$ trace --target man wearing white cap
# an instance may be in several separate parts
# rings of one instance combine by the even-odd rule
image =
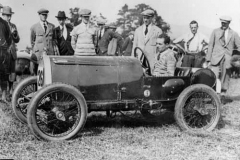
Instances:
[[[98,30],[97,28],[96,33],[95,42],[95,46],[96,50],[95,48],[96,54],[99,54],[100,49],[99,47],[99,43],[104,34],[106,30],[104,26],[105,26],[106,20],[100,17],[100,18],[97,19]]]
[[[88,9],[82,9],[79,13],[82,19],[82,20],[81,24],[77,25],[73,30],[71,34],[72,38],[71,37],[71,42],[72,48],[75,50],[74,55],[80,55],[78,56],[85,55],[96,55],[95,48],[94,40],[95,36],[96,30],[95,26],[91,25],[90,21],[91,11]]]
[[[230,61],[232,56],[233,50],[236,48],[239,52],[240,50],[240,39],[238,34],[230,28],[229,29],[229,25],[232,19],[228,16],[223,16],[220,18],[221,22],[221,27],[214,30],[212,33],[209,43],[208,52],[206,58],[207,62],[209,67],[210,65],[217,78],[221,79],[222,89],[223,96],[226,92],[229,86],[230,72],[231,66],[232,68]],[[219,72],[221,71],[221,77],[218,76],[220,76]]]
[[[153,70],[156,59],[156,41],[158,36],[162,34],[162,30],[158,27],[152,24],[152,20],[154,16],[154,11],[150,9],[147,9],[141,13],[143,16],[143,20],[144,24],[136,29],[134,36],[134,39],[132,52],[132,56],[134,56],[134,50],[136,47],[140,47],[144,52],[149,62],[151,69],[152,70]],[[140,57],[140,55],[137,56]]]

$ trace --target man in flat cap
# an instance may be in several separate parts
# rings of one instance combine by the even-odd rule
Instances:
[[[11,31],[7,22],[0,17],[0,85],[2,92],[1,102],[2,101],[7,102],[7,85],[11,71],[11,62],[10,60],[11,56],[8,51],[9,51],[9,48],[12,43],[12,40]]]
[[[130,31],[132,32],[129,32],[128,36],[125,38],[122,50],[123,50],[123,55],[126,56],[131,56],[133,44],[134,35],[134,31]]]
[[[67,18],[64,11],[59,11],[57,17],[56,15],[57,20],[58,18],[59,26],[54,29],[54,34],[53,38],[58,48],[60,56],[61,55],[73,55],[74,53],[74,51],[71,45],[71,36],[70,34],[73,29],[73,26],[70,24],[66,24],[65,22]]]
[[[10,59],[11,65],[11,70],[9,82],[9,90],[11,95],[13,91],[12,85],[13,87],[13,80],[14,82],[16,78],[15,69],[15,65],[17,57],[17,53],[16,42],[17,44],[20,40],[20,39],[16,25],[12,23],[11,22],[12,14],[13,16],[14,12],[12,12],[12,8],[8,6],[4,6],[2,10],[2,16],[4,20],[8,23],[12,36],[12,42],[9,48],[10,55],[11,55]]]
[[[158,36],[162,34],[162,30],[158,27],[153,24],[152,23],[153,18],[155,13],[154,12],[152,9],[147,9],[141,13],[143,17],[143,22],[144,22],[141,26],[137,28],[134,35],[134,39],[132,52],[132,56],[134,56],[134,50],[136,47],[140,47],[144,52],[149,62],[151,70],[153,70],[156,58],[156,41]],[[139,57],[142,55],[136,55]],[[140,54],[139,52],[138,54]]]
[[[115,30],[116,30],[115,25],[110,24],[109,26],[108,24],[108,28],[103,35],[100,41],[99,42],[99,46],[100,50],[99,55],[102,56],[115,55],[114,49],[112,48],[113,46],[109,43],[114,39],[116,39],[116,43],[115,46],[116,44],[115,50],[115,52],[117,47],[121,48],[120,49],[120,53],[122,51],[123,39],[120,34],[116,33]]]
[[[184,55],[183,60],[181,66],[184,67],[189,67],[202,68],[202,64],[204,63],[205,59],[203,55],[205,55],[205,53],[203,51],[203,46],[208,44],[209,40],[206,36],[199,32],[198,31],[198,22],[194,20],[192,21],[189,24],[191,32],[185,34],[179,37],[173,41],[174,44],[183,42],[184,44],[184,48],[186,52],[186,55]]]
[[[38,62],[41,57],[44,50],[44,47],[47,51],[47,54],[50,55],[54,55],[53,38],[53,30],[55,27],[53,24],[48,22],[47,19],[49,11],[48,10],[43,8],[38,11],[40,22],[39,22],[35,24],[31,27],[31,34],[30,41],[33,49],[33,53],[32,58],[37,59]],[[37,69],[37,65],[35,65],[31,64],[34,66],[34,71],[35,73]]]
[[[95,48],[94,40],[95,38],[96,29],[90,22],[91,11],[87,9],[82,9],[79,13],[82,19],[82,20],[81,24],[77,25],[73,30],[71,34],[72,38],[71,37],[71,42],[72,48],[75,50],[74,55],[96,55]]]
[[[106,29],[105,28],[106,19],[104,19],[100,17],[97,19],[98,30],[97,28],[96,32],[95,43],[96,47],[95,45],[96,50],[96,54],[99,54],[99,49],[100,51],[99,44],[99,43],[101,39],[102,38],[104,33],[105,33]]]
[[[120,44],[118,43],[118,39],[116,38],[111,38],[113,39],[109,42],[107,55],[116,56],[121,55],[121,52],[122,44]],[[117,27],[115,23],[111,23],[110,25],[109,23],[108,29],[115,33],[116,34],[120,37],[121,37],[123,43],[123,39],[121,35],[122,34],[121,30],[117,30]]]
[[[208,64],[211,68],[215,74],[217,78],[221,80],[222,91],[222,95],[225,95],[227,90],[229,86],[230,72],[231,66],[232,68],[230,61],[232,56],[233,50],[234,49],[238,49],[236,50],[240,51],[240,39],[238,34],[229,27],[229,25],[232,19],[228,16],[222,16],[220,19],[221,23],[221,27],[216,29],[212,32],[211,37],[209,43],[208,52],[206,58]],[[218,73],[221,71],[221,74]]]

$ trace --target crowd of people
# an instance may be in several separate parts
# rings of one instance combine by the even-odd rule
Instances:
[[[143,24],[134,31],[129,32],[128,36],[124,40],[120,33],[116,32],[117,25],[113,24],[106,25],[106,19],[99,17],[97,20],[97,27],[90,22],[91,11],[88,9],[77,10],[78,14],[71,23],[67,23],[68,19],[64,11],[59,11],[56,17],[59,23],[57,27],[53,24],[47,21],[49,11],[46,9],[41,9],[37,12],[40,20],[31,27],[31,43],[33,52],[31,58],[33,61],[31,65],[34,73],[37,69],[37,63],[42,56],[44,51],[49,55],[73,55],[82,56],[87,55],[110,56],[124,56],[141,57],[140,53],[134,53],[134,49],[138,47],[142,49],[148,61],[152,75],[157,77],[166,76],[173,76],[177,63],[181,61],[181,67],[192,67],[201,68],[205,60],[208,67],[212,69],[216,76],[222,83],[222,93],[224,94],[228,89],[231,65],[230,60],[234,49],[240,50],[240,39],[237,33],[232,30],[229,26],[232,19],[228,16],[224,16],[220,18],[221,23],[221,27],[214,30],[210,39],[198,31],[199,23],[193,20],[189,25],[191,31],[171,41],[169,36],[161,31],[161,29],[153,24],[154,10],[148,9],[142,12]],[[2,12],[2,19],[0,16],[0,79],[2,94],[2,101],[7,101],[7,86],[9,86],[9,92],[12,93],[12,84],[15,79],[15,75],[14,71],[16,58],[17,58],[15,44],[20,40],[16,25],[10,22],[13,14],[11,7],[0,5]],[[182,59],[178,56],[180,48],[175,45],[183,42],[184,46],[185,54]],[[207,57],[203,56],[204,46],[208,46]]]

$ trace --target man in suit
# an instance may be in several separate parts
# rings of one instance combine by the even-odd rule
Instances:
[[[240,39],[238,34],[229,27],[229,25],[232,19],[228,16],[223,16],[220,18],[221,22],[221,28],[218,28],[213,31],[210,38],[207,56],[206,59],[208,63],[208,66],[210,66],[217,78],[221,79],[222,93],[223,96],[226,92],[229,86],[229,82],[231,71],[231,63],[230,61],[232,56],[233,50],[235,47],[239,52],[240,50]],[[218,73],[221,71],[221,74]]]
[[[98,18],[97,21],[98,29],[96,30],[95,45],[96,54],[99,54],[100,49],[99,47],[99,43],[102,37],[103,37],[103,33],[104,34],[106,30],[105,26],[106,20],[102,18]]]
[[[40,9],[38,12],[40,18],[40,22],[39,22],[35,24],[31,27],[31,34],[30,39],[33,50],[33,53],[31,58],[36,60],[38,62],[39,60],[42,56],[44,49],[46,49],[48,55],[54,55],[53,38],[53,29],[55,28],[53,24],[48,22],[47,19],[49,11],[46,9]],[[37,65],[33,65],[33,63],[32,62],[31,67],[35,74],[36,74],[37,69]]]
[[[158,27],[152,24],[152,20],[154,15],[154,11],[150,9],[147,9],[141,13],[143,16],[143,20],[144,24],[136,29],[134,36],[134,39],[132,52],[132,56],[134,56],[134,50],[136,47],[140,47],[144,52],[149,62],[152,71],[154,66],[156,58],[156,41],[158,36],[162,34],[162,30]],[[139,52],[137,56],[140,57]]]
[[[2,91],[2,95],[1,100],[5,102],[7,102],[7,83],[9,79],[9,75],[11,72],[11,68],[10,59],[11,57],[8,51],[9,51],[9,48],[12,43],[12,38],[10,29],[8,23],[0,17],[0,86]]]
[[[54,29],[54,34],[53,38],[58,48],[60,56],[61,55],[73,55],[74,53],[74,51],[71,45],[71,38],[70,33],[73,29],[73,27],[69,24],[65,24],[65,21],[67,18],[64,11],[59,11],[57,17],[56,15],[57,20],[58,18],[59,26]]]
[[[4,20],[8,23],[12,36],[12,42],[9,48],[9,50],[11,57],[10,56],[11,71],[9,81],[9,90],[11,95],[13,90],[12,86],[16,78],[15,70],[15,66],[17,57],[17,53],[16,42],[17,44],[20,40],[20,38],[17,29],[16,25],[10,22],[11,20],[12,14],[14,14],[14,12],[12,12],[12,8],[8,6],[4,6],[2,10],[2,16]]]
[[[203,45],[204,45],[208,44],[209,40],[206,36],[199,32],[198,31],[198,25],[197,21],[193,20],[194,21],[191,21],[189,25],[190,27],[191,32],[185,34],[179,37],[172,42],[175,43],[179,43],[183,42],[186,53],[183,58],[182,67],[191,67],[202,68],[202,64],[204,63],[206,57],[202,56],[206,54],[203,51]]]
[[[134,31],[131,31],[128,35],[128,37],[126,37],[122,48],[123,52],[123,55],[126,56],[131,56],[133,44],[134,35]]]

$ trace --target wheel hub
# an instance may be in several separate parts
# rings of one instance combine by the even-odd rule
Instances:
[[[64,112],[60,111],[58,107],[55,107],[51,110],[54,112],[57,119],[62,121],[66,121],[65,114],[64,116]]]

